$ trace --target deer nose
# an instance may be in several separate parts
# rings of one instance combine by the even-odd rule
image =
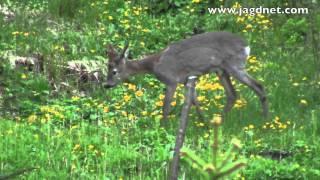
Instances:
[[[103,87],[106,88],[110,88],[115,86],[115,85],[107,83],[103,84]]]

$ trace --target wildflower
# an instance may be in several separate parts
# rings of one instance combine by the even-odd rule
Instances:
[[[165,96],[162,94],[160,94],[159,97],[160,100],[164,99]]]
[[[237,17],[236,23],[237,22],[244,22],[245,18],[243,17]]]
[[[108,18],[109,20],[113,20],[113,17],[112,16],[108,16]]]
[[[34,114],[30,115],[28,118],[28,122],[30,123],[34,123],[36,120],[37,116]]]
[[[238,99],[237,101],[236,99],[235,108],[240,108],[246,105],[246,101],[242,99]]]
[[[288,127],[286,126],[288,125],[284,124],[281,123],[278,127],[281,129],[286,129]]]
[[[171,106],[176,106],[176,101],[172,101],[174,102],[171,102]]]
[[[254,125],[251,124],[247,127],[250,129],[254,129]]]
[[[21,77],[21,79],[26,79],[27,78],[26,74],[22,74]]]
[[[94,149],[94,145],[89,144],[91,145],[88,146],[89,150],[93,150]]]
[[[103,109],[104,114],[105,113],[109,112],[109,108],[105,106]]]
[[[250,24],[246,24],[248,25],[244,28],[248,29],[252,29],[253,26]]]
[[[80,144],[76,144],[73,148],[73,151],[75,151],[79,149],[80,149]]]
[[[200,102],[205,100],[206,99],[205,96],[198,96],[197,98],[199,102],[200,100]]]
[[[128,89],[131,90],[135,91],[136,89],[136,85],[132,84],[128,84]]]
[[[144,94],[143,93],[140,89],[139,91],[136,91],[135,95],[139,97],[140,97]]]
[[[76,96],[72,96],[71,100],[72,98],[72,101],[76,101],[80,99],[80,97]]]
[[[204,138],[208,138],[209,136],[208,132],[207,134],[206,132],[204,135]]]
[[[150,30],[148,29],[142,29],[143,32],[150,32]]]
[[[307,105],[308,104],[306,100],[305,99],[301,99],[300,102],[301,105]]]
[[[236,3],[231,7],[236,9],[237,8],[241,8],[241,6],[238,2],[234,2]]]
[[[146,116],[148,114],[147,111],[142,111],[141,115],[142,114],[144,116]]]
[[[120,113],[124,116],[127,116],[129,114],[125,111],[123,111]]]
[[[132,96],[126,95],[125,94],[124,99],[126,102],[130,101],[131,97]]]
[[[139,15],[140,13],[140,11],[139,10],[135,10],[132,12],[136,15]]]
[[[192,3],[200,3],[202,1],[200,0],[192,0]]]
[[[157,101],[156,104],[156,106],[163,106],[163,101]]]
[[[212,122],[213,122],[214,125],[220,125],[222,123],[222,119],[220,115],[215,115]]]
[[[18,35],[20,33],[17,31],[13,32],[12,31],[12,35]]]
[[[216,95],[214,98],[217,100],[221,99],[223,97],[220,95]]]

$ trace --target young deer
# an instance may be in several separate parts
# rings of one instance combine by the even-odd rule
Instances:
[[[266,96],[262,85],[248,75],[245,69],[245,62],[251,50],[242,39],[235,35],[227,32],[209,32],[190,37],[190,38],[171,44],[164,50],[157,54],[150,55],[140,60],[132,61],[128,61],[128,43],[125,47],[122,53],[118,54],[110,44],[107,50],[107,54],[109,58],[108,67],[107,81],[104,86],[107,88],[113,87],[122,81],[135,74],[142,73],[148,73],[153,74],[162,82],[166,85],[165,95],[163,109],[163,122],[165,123],[169,114],[171,102],[178,83],[186,84],[188,77],[194,76],[198,76],[212,72],[215,72],[218,76],[226,94],[227,100],[224,110],[225,113],[231,110],[236,100],[236,91],[231,83],[230,76],[232,76],[252,89],[259,97],[261,102],[264,116],[268,115],[268,108]],[[192,100],[192,104],[196,106],[197,113],[202,117],[199,105],[196,95],[196,91],[193,91]]]

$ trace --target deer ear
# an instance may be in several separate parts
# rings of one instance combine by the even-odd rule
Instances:
[[[129,54],[129,50],[128,46],[129,48],[129,44],[127,41],[126,43],[121,56],[122,58],[127,59]]]
[[[114,59],[117,55],[117,53],[114,48],[110,43],[107,47],[106,52],[106,53],[109,58],[110,59]]]

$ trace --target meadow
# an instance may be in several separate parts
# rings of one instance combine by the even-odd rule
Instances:
[[[251,48],[251,54],[248,58],[246,67],[249,74],[263,84],[267,93],[270,111],[268,119],[263,117],[258,97],[248,87],[233,79],[232,82],[237,90],[238,98],[234,107],[217,128],[212,121],[221,115],[226,100],[224,90],[215,74],[204,75],[198,80],[196,89],[206,121],[200,121],[194,108],[191,109],[180,170],[180,179],[208,179],[213,171],[211,162],[225,164],[221,171],[229,168],[238,162],[246,164],[235,172],[226,174],[225,179],[320,179],[320,173],[320,34],[320,24],[319,1],[243,1],[165,0],[140,1],[106,0],[5,0],[0,3],[0,179],[5,179],[8,174],[17,179],[166,179],[173,153],[177,129],[184,100],[184,87],[180,85],[172,103],[168,129],[161,127],[164,85],[150,75],[138,75],[112,89],[106,89],[101,86],[106,77],[106,46],[111,43],[121,49],[127,41],[130,45],[130,58],[139,59],[145,55],[158,52],[171,43],[199,33],[213,31],[227,31],[232,32],[246,39]],[[261,6],[270,7],[309,7],[309,14],[260,14],[239,16],[234,14],[210,14],[206,8],[220,6],[237,8]],[[27,64],[17,67],[16,59],[31,56],[41,61],[44,68],[37,71],[28,69]],[[64,68],[71,62],[85,62],[86,74],[81,70],[69,75]],[[214,129],[219,130],[218,135],[219,148],[214,157],[212,151]],[[100,77],[92,81],[91,76],[98,68]]]

